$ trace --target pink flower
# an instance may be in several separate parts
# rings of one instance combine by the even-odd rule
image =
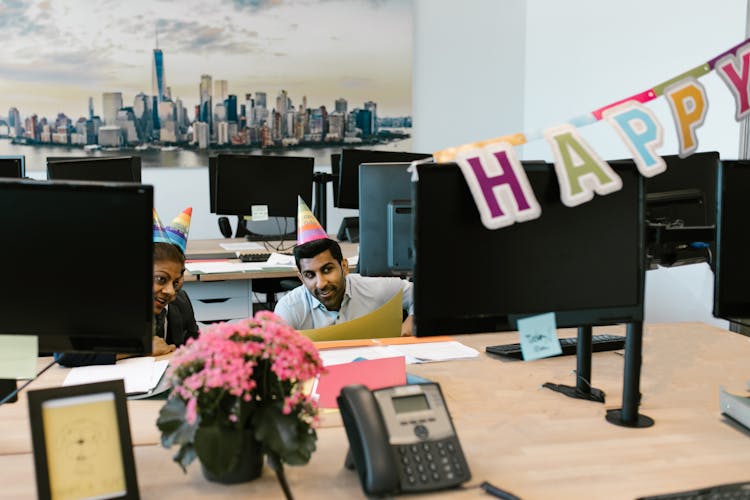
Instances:
[[[190,425],[194,424],[197,418],[197,398],[192,398],[188,400],[186,407],[186,414],[185,418]]]

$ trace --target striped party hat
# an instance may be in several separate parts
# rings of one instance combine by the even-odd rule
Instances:
[[[178,216],[173,219],[170,225],[164,226],[161,222],[155,208],[153,211],[153,241],[173,244],[179,248],[183,254],[186,252],[187,239],[191,220],[192,211],[192,207],[188,207],[181,212]]]
[[[298,195],[298,226],[297,245],[302,245],[314,240],[329,238],[326,232],[322,227],[302,198]]]

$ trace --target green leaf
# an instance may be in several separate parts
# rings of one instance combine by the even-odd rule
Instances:
[[[186,404],[179,398],[168,399],[165,405],[161,408],[156,423],[162,434],[162,447],[169,448],[175,444],[183,445],[192,443],[194,439],[196,431],[200,423],[200,415],[194,424],[190,425],[185,418]]]
[[[243,435],[243,430],[216,426],[200,426],[195,434],[194,446],[198,456],[205,467],[211,472],[218,475],[231,469],[235,464],[244,444]]]
[[[265,449],[278,455],[281,461],[294,465],[302,465],[308,462],[315,448],[316,436],[315,432],[309,432],[309,425],[299,420],[294,414],[284,415],[278,408],[270,407],[263,407],[256,410],[252,417],[252,423],[256,439],[263,443]]]
[[[180,447],[177,453],[173,456],[173,460],[181,467],[184,473],[187,473],[187,466],[195,459],[197,455],[194,447],[191,442],[190,444],[185,444]]]

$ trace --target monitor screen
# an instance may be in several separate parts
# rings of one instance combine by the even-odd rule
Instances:
[[[34,335],[39,337],[39,349],[43,352],[98,352],[146,354],[151,352],[153,314],[152,289],[153,270],[152,225],[153,187],[139,184],[100,184],[19,180],[0,180],[0,225],[7,237],[0,249],[0,260],[14,265],[6,266],[0,291],[0,301],[3,305],[0,317],[0,332],[7,334]]]
[[[676,155],[666,155],[662,157],[667,165],[667,169],[662,173],[646,179],[646,220],[652,224],[664,224],[670,226],[713,226],[716,222],[716,203],[717,173],[720,155],[716,152],[701,152],[682,159]]]
[[[141,158],[137,156],[126,156],[122,157],[100,157],[68,158],[56,157],[47,159],[47,178],[51,180],[73,180],[115,182],[141,182]]]
[[[750,213],[750,202],[748,196],[750,192],[750,160],[738,160],[732,161],[722,160],[719,171],[718,212],[715,261],[714,302],[713,316],[730,320],[750,318],[750,287],[748,283],[750,276],[750,256],[747,251],[750,246],[750,232],[748,228],[747,218]]]
[[[590,202],[571,208],[562,204],[556,175],[551,165],[524,165],[530,183],[543,212],[537,219],[494,230],[485,228],[468,187],[458,166],[429,164],[418,166],[419,181],[414,183],[415,217],[415,243],[414,298],[416,334],[420,336],[441,334],[516,330],[516,319],[554,311],[558,327],[594,326],[642,320],[644,289],[644,180],[634,167],[612,166],[624,181],[622,190],[603,196],[596,196]]]
[[[0,156],[0,178],[23,178],[25,175],[25,156]]]
[[[405,152],[356,149],[342,149],[341,162],[339,174],[338,193],[338,208],[359,209],[359,165],[363,163],[383,163],[410,162],[416,160],[431,157],[431,154],[425,154]]]
[[[308,157],[218,154],[216,162],[216,213],[223,215],[252,215],[252,207],[266,208],[268,217],[296,217],[298,205],[297,196],[301,196],[308,206],[312,207],[314,157]]]

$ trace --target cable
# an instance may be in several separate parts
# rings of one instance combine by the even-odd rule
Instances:
[[[57,363],[57,360],[54,360],[44,368],[33,378],[29,380],[19,387],[17,388],[0,401],[0,405],[4,404],[14,397],[22,390],[46,371]]]

